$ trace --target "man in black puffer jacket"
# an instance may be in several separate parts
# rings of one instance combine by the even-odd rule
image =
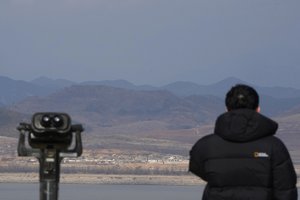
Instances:
[[[220,115],[216,121],[214,133],[201,138],[192,148],[190,152],[190,157],[189,170],[196,175],[202,178],[207,184],[203,194],[203,200],[297,200],[297,187],[296,189],[297,178],[294,167],[287,149],[281,140],[274,136],[278,126],[276,122],[260,114],[259,99],[257,92],[251,87],[244,85],[236,85],[226,94],[226,106],[229,112]]]

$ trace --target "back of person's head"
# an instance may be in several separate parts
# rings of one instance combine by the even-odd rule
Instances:
[[[258,94],[255,89],[247,85],[242,84],[238,84],[238,85],[233,86],[228,92],[226,95],[226,99],[225,101],[228,111],[244,108],[255,110],[259,107],[259,98]]]

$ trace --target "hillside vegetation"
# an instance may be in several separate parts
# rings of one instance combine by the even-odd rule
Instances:
[[[127,83],[121,88],[123,81],[111,82],[96,82],[73,85],[69,82],[60,80],[55,86],[56,90],[47,95],[38,95],[30,96],[10,105],[0,108],[0,130],[2,136],[17,137],[16,127],[20,121],[30,122],[32,114],[36,112],[65,112],[70,114],[74,122],[83,124],[85,131],[83,135],[85,148],[92,149],[125,149],[133,152],[138,151],[156,152],[164,154],[177,154],[187,156],[191,146],[197,139],[206,134],[212,133],[214,121],[217,116],[225,111],[224,100],[221,96],[227,86],[234,84],[235,79],[229,79],[205,88],[185,82],[158,88],[147,86],[140,87]],[[298,139],[300,101],[296,94],[285,99],[269,95],[277,88],[261,88],[262,92],[266,90],[268,95],[261,93],[262,112],[276,119],[280,124],[278,135],[290,145],[294,152],[299,151]],[[40,82],[39,87],[46,87],[50,80],[35,80],[34,84]],[[189,91],[184,95],[175,91]],[[200,94],[200,88],[204,92],[208,94]],[[278,94],[283,88],[278,88]],[[51,87],[47,87],[54,89],[53,82]],[[59,83],[64,84],[60,88]],[[215,95],[210,91],[215,91]]]

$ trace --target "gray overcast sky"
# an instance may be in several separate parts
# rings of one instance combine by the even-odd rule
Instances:
[[[160,85],[180,80],[191,81],[202,84],[209,84],[233,76],[252,83],[271,86],[289,86],[300,88],[300,0],[294,0],[118,0],[0,0],[0,75],[8,76],[15,79],[31,80],[40,76],[47,76],[51,78],[64,78],[77,81],[92,80],[125,79],[136,84],[149,84]]]

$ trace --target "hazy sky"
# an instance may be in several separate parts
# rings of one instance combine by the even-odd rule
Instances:
[[[180,80],[191,81],[202,84],[209,84],[231,76],[239,78],[252,83],[271,86],[290,86],[300,88],[300,0],[295,0],[0,0],[0,75],[8,76],[15,79],[31,80],[40,76],[47,76],[51,78],[64,78],[77,81],[92,80],[125,79],[136,84],[149,84],[160,85]]]

